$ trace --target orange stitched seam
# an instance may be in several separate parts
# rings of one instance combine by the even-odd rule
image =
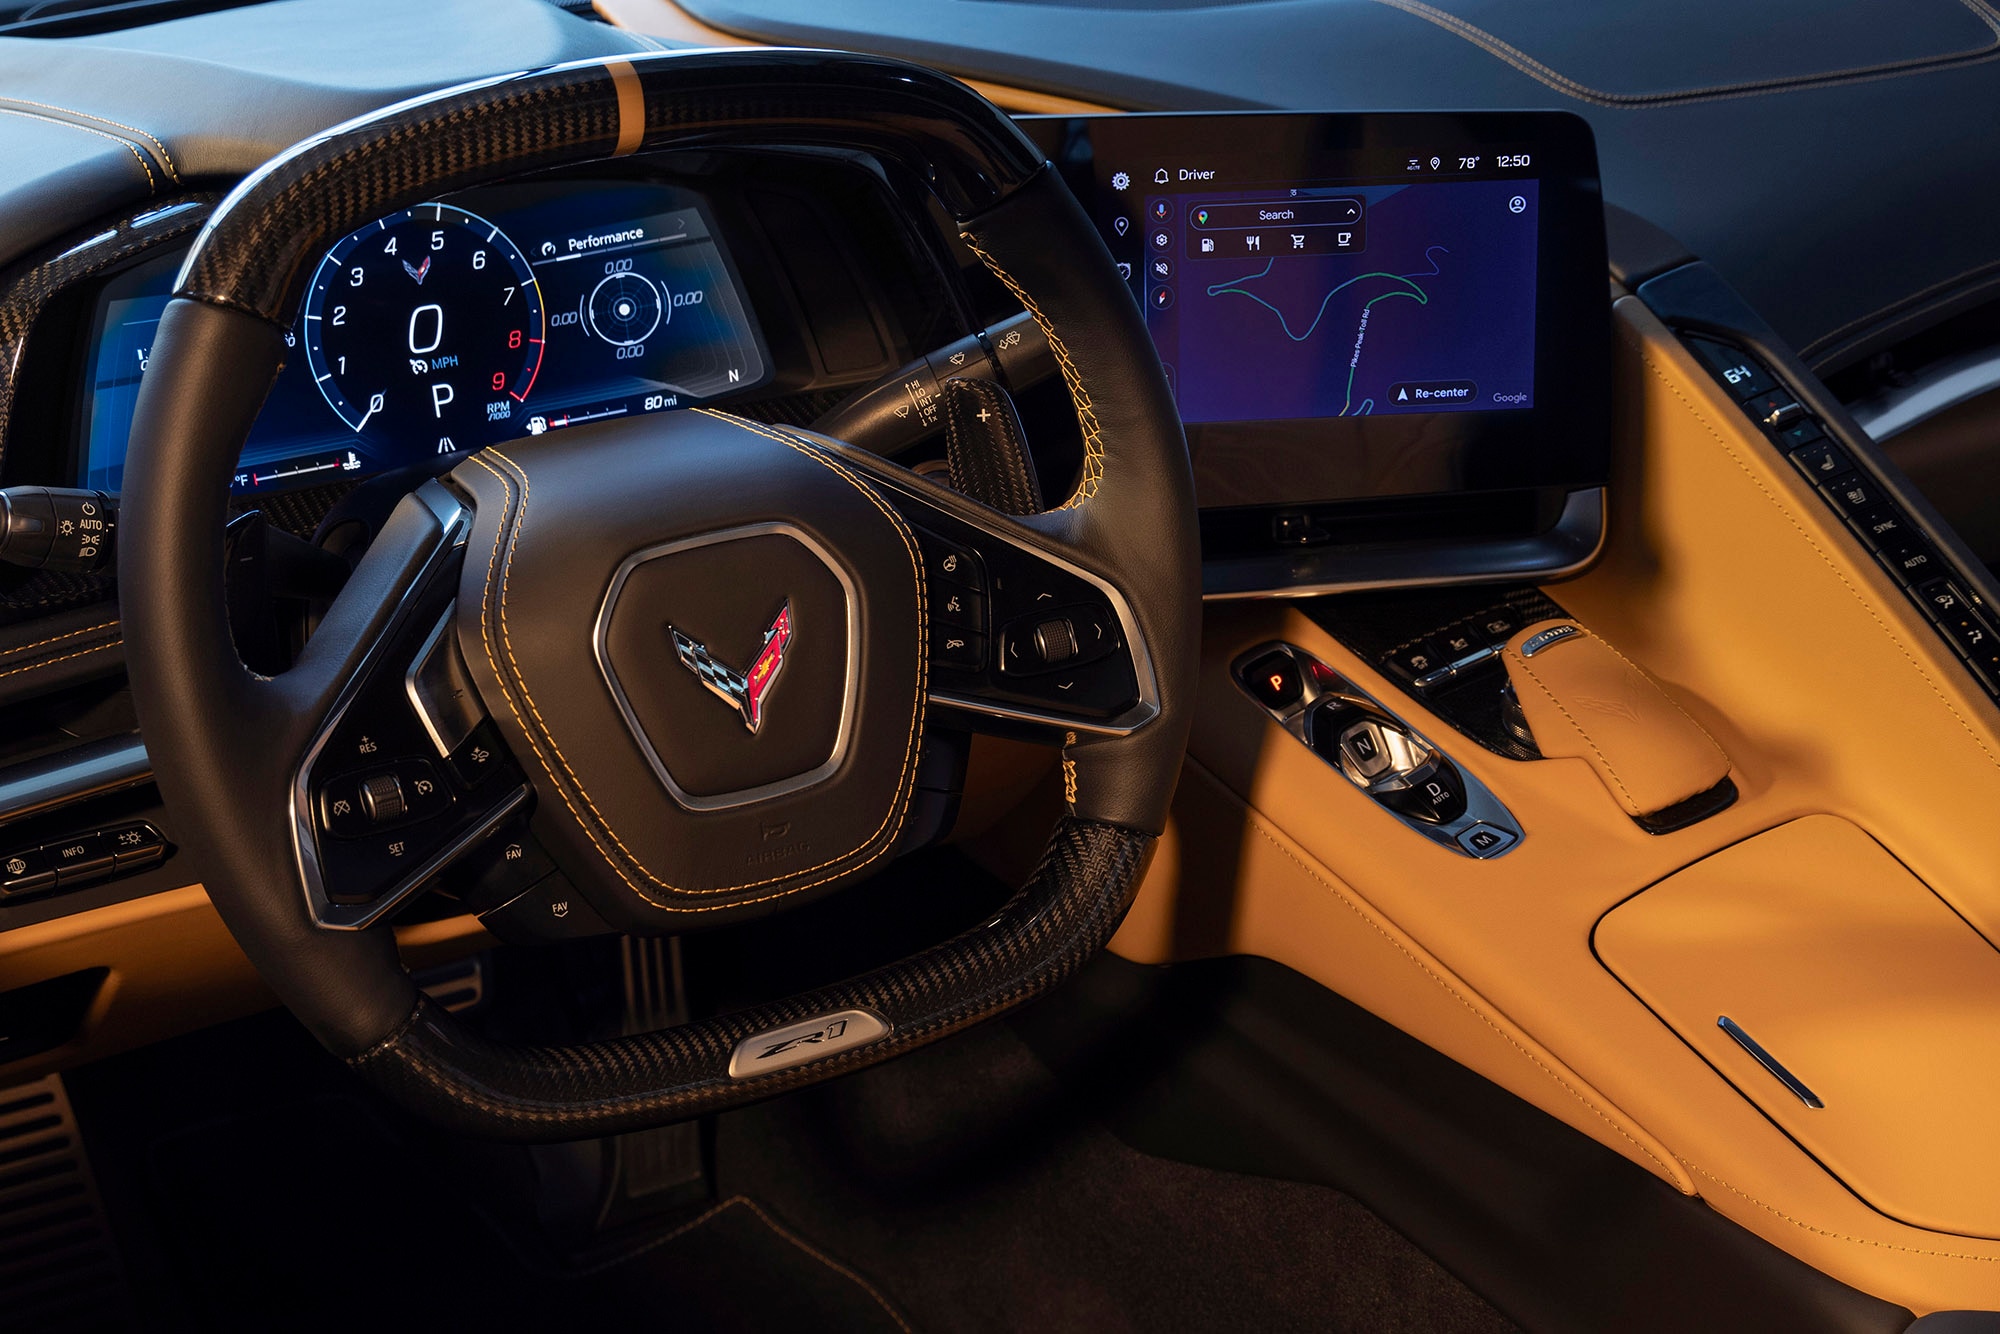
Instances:
[[[1883,633],[1885,638],[1906,660],[1946,710],[1995,766],[2000,768],[2000,759],[1973,725],[1957,707],[1927,669],[1806,526],[1750,467],[1694,402],[1687,398],[1630,331],[1623,334],[1627,343],[1654,374],[1766,498],[1791,525]]]
[[[677,911],[707,911],[776,899],[813,887],[837,876],[867,866],[886,854],[907,815],[907,803],[899,799],[875,831],[857,847],[863,847],[883,834],[893,817],[897,824],[875,853],[852,867],[819,880],[803,882],[773,894],[728,904],[698,908],[674,904],[660,904],[633,881],[603,847],[592,821],[628,861],[652,883],[673,893],[688,895],[711,895],[734,894],[810,874],[852,855],[853,849],[808,868],[734,886],[709,889],[694,889],[675,886],[661,878],[644,865],[624,844],[586,791],[580,778],[561,751],[529,691],[518,661],[511,647],[511,637],[505,614],[506,585],[510,576],[514,543],[510,542],[507,562],[502,569],[499,591],[499,624],[503,645],[514,671],[514,680],[551,751],[576,788],[578,795],[589,809],[592,819],[586,819],[571,800],[567,791],[541,751],[540,741],[509,698],[510,707],[529,738],[544,769],[563,794],[565,801],[608,864],[634,892],[662,907]],[[866,487],[861,485],[848,470],[819,452],[775,434],[768,437],[826,466],[851,484],[887,515],[895,525],[910,557],[918,595],[920,637],[927,633],[927,607],[920,559],[912,538],[900,518],[890,510]],[[920,654],[918,684],[912,715],[910,735],[898,781],[898,795],[900,799],[910,780],[927,674],[927,664]],[[523,524],[531,485],[525,471],[516,461],[497,449],[489,452],[519,476],[521,486],[521,500],[510,525],[516,541]],[[709,415],[759,434],[767,434],[751,424],[725,414],[704,410]],[[505,476],[476,456],[474,461],[503,481],[511,504],[513,488]],[[489,661],[504,684],[507,678],[501,673],[488,645]],[[489,563],[489,587],[492,579],[492,567]],[[496,533],[496,557],[500,536]]]
[[[1321,884],[1424,974],[1483,1022],[1544,1074],[1608,1125],[1636,1149],[1659,1166],[1670,1180],[1674,1175],[1671,1168],[1593,1100],[1571,1084],[1530,1049],[1499,1025],[1482,1009],[1387,930],[1373,914],[1365,909],[1335,883],[1324,877],[1271,834],[1253,811],[1249,822],[1264,839],[1313,880]]]
[[[5,100],[111,126],[139,136],[151,144],[156,151],[162,168],[170,179],[179,185],[180,179],[170,154],[162,141],[145,130],[99,115],[10,95],[4,95]]]
[[[744,1195],[733,1195],[685,1223],[611,1260],[579,1271],[584,1276],[595,1275],[624,1264],[671,1242],[704,1225],[731,1208],[738,1206],[745,1208],[774,1233],[838,1274],[848,1279],[864,1290],[900,1328],[914,1334],[906,1320],[878,1289],[859,1273],[814,1247],[782,1225],[753,1200]]]
[[[696,895],[731,893],[772,883],[784,877],[773,877],[747,885],[709,890],[682,889],[661,879],[641,864],[623,844],[582,786],[581,781],[561,751],[527,688],[511,646],[511,635],[505,619],[505,591],[510,574],[514,544],[510,542],[498,589],[500,634],[510,663],[514,668],[514,685],[534,715],[534,725],[530,726],[513,702],[513,690],[506,691],[512,712],[528,737],[537,757],[572,813],[606,863],[634,893],[657,906],[680,912],[708,911],[768,901],[787,896],[821,881],[798,885],[779,892],[724,905],[696,906],[660,903],[634,880],[605,847],[597,831],[602,830],[621,854],[651,882],[673,893]],[[515,462],[493,449],[492,454],[522,475],[522,498],[511,523],[503,527],[503,531],[511,530],[517,539],[528,492],[527,478]],[[590,811],[589,818],[578,808],[567,787],[551,766],[541,744],[544,739]],[[476,456],[473,460],[504,481],[511,506],[514,487],[506,476]],[[489,661],[505,687],[509,678],[501,672],[488,644]],[[496,533],[496,556],[499,537]]]
[[[30,643],[0,650],[0,657],[14,657],[40,647],[119,626],[120,622],[115,619],[108,622],[67,632]]]
[[[863,1289],[906,1334],[914,1334],[906,1320],[877,1288],[857,1272],[814,1247],[777,1222],[753,1200],[741,1196],[744,1205],[775,1233],[836,1273],[845,1277]]]
[[[1802,1221],[1751,1195],[1724,1179],[1695,1164],[1683,1162],[1683,1166],[1723,1187],[1748,1202],[1799,1228],[1825,1238],[1915,1255],[1990,1263],[2000,1261],[2000,1255],[1984,1255],[1936,1250],[1906,1246],[1895,1243],[1837,1233]]]
[[[1671,107],[1884,80],[1988,61],[2000,52],[2000,20],[1982,0],[1959,1],[1995,34],[1986,46],[1948,54],[1943,57],[1919,57],[1811,75],[1786,76],[1654,94],[1616,94],[1595,89],[1565,75],[1477,25],[1420,0],[1374,0],[1380,4],[1431,22],[1480,48],[1537,81],[1588,103],[1631,110]]]
[[[1534,671],[1525,658],[1516,653],[1508,656],[1509,667],[1518,666],[1560,712],[1573,729],[1585,742],[1596,756],[1605,773],[1617,787],[1626,809],[1633,814],[1645,814],[1605,754],[1588,732],[1581,726],[1567,708]]]
[[[1648,681],[1665,700],[1671,705],[1705,738],[1727,767],[1730,762],[1727,753],[1710,733],[1646,673],[1601,636],[1591,632],[1593,637],[1622,662]]]
[[[0,104],[0,110],[51,124],[55,124],[93,134],[111,141],[126,149],[140,165],[147,179],[149,193],[157,193],[158,184],[146,154],[134,143],[110,132],[87,125]]]
[[[995,275],[1032,315],[1048,341],[1072,395],[1079,418],[1085,450],[1083,469],[1075,492],[1060,508],[1073,508],[1091,499],[1095,494],[1103,474],[1104,458],[1101,432],[1090,397],[1063,341],[1034,300],[1009,273],[966,232],[961,232],[961,237],[972,251]]]
[[[115,647],[123,641],[113,640],[106,643],[40,661],[0,671],[0,678],[6,677],[25,672],[37,671],[55,664]]]

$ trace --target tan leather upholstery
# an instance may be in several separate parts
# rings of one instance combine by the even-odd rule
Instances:
[[[1873,840],[1846,820],[1809,816],[1721,851],[1612,910],[1596,929],[1595,944],[1606,965],[1728,1079],[1850,1188],[1883,1212],[1919,1227],[1988,1238],[2000,1237],[2000,955]],[[1718,1026],[1725,1014],[1825,1104],[1812,1109]]]
[[[1616,448],[1607,551],[1590,574],[1547,591],[1643,669],[1730,755],[1738,803],[1674,834],[1649,835],[1630,819],[1583,758],[1514,762],[1480,749],[1296,609],[1270,604],[1210,604],[1192,755],[1212,782],[1183,781],[1176,827],[1114,949],[1145,961],[1245,950],[1266,955],[1318,979],[1708,1202],[1724,1215],[1841,1281],[1915,1309],[2000,1309],[2000,1242],[1918,1228],[1873,1208],[1792,1139],[1617,980],[1590,948],[1594,924],[1622,901],[1728,846],[1814,813],[1837,815],[1861,828],[1989,939],[2000,939],[2000,867],[1991,832],[2000,802],[2000,712],[1827,507],[1641,303],[1627,297],[1615,305]],[[1491,862],[1461,857],[1412,834],[1267,717],[1228,675],[1234,658],[1274,637],[1300,644],[1383,699],[1497,794],[1523,825],[1523,842]],[[1271,839],[1290,849],[1309,870],[1288,872]],[[1531,1061],[1484,1019],[1530,1043]],[[1668,1162],[1658,1165],[1636,1144],[1663,1146]]]
[[[1504,659],[1524,715],[1545,758],[1577,757],[1589,762],[1622,808],[1633,817],[1654,814],[1713,787],[1729,774],[1729,759],[1718,743],[1648,676],[1601,637],[1568,621],[1549,620],[1524,628],[1506,644]]]

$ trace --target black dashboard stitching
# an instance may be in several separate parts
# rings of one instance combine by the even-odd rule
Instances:
[[[1985,62],[2000,57],[2000,14],[1983,0],[1957,0],[1994,35],[1985,46],[1935,57],[1919,57],[1810,75],[1787,76],[1658,93],[1626,94],[1598,90],[1571,78],[1487,30],[1421,0],[1371,0],[1433,24],[1469,42],[1536,81],[1585,103],[1609,108],[1641,110],[1825,88],[1931,72]]]

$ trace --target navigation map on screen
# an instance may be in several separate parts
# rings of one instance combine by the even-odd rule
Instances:
[[[1185,422],[1200,423],[1532,408],[1535,370],[1537,182],[1524,179],[1347,186],[1336,184],[1218,193],[1148,193],[1139,201],[1144,234],[1142,300]]]

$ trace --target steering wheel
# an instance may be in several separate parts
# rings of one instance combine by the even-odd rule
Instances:
[[[1104,946],[1128,906],[1164,817],[1188,737],[1199,629],[1199,562],[1190,473],[1179,422],[1142,320],[1094,229],[1066,187],[1006,115],[952,79],[897,61],[817,51],[699,51],[570,64],[457,88],[385,109],[298,145],[237,187],[198,236],[159,328],[129,444],[118,573],[131,683],[158,783],[222,917],[262,976],[320,1041],[390,1096],[454,1129],[522,1140],[605,1135],[721,1110],[883,1061],[1041,994]],[[499,176],[661,148],[826,146],[874,155],[926,182],[979,256],[1044,328],[1077,409],[1086,449],[1079,487],[1059,509],[1010,518],[840,441],[705,409],[609,421],[485,449],[401,502],[291,668],[271,678],[246,669],[232,644],[223,583],[228,480],[286,350],[311,263],[334,241],[379,216]],[[495,910],[519,937],[560,937],[587,928],[654,935],[734,922],[833,893],[936,834],[943,794],[928,774],[935,747],[982,727],[1060,745],[1067,807],[1032,878],[986,923],[901,961],[836,985],[654,1033],[583,1045],[526,1048],[487,1041],[418,991],[400,965],[387,916],[445,869],[494,854],[495,833],[524,818],[555,867]]]

